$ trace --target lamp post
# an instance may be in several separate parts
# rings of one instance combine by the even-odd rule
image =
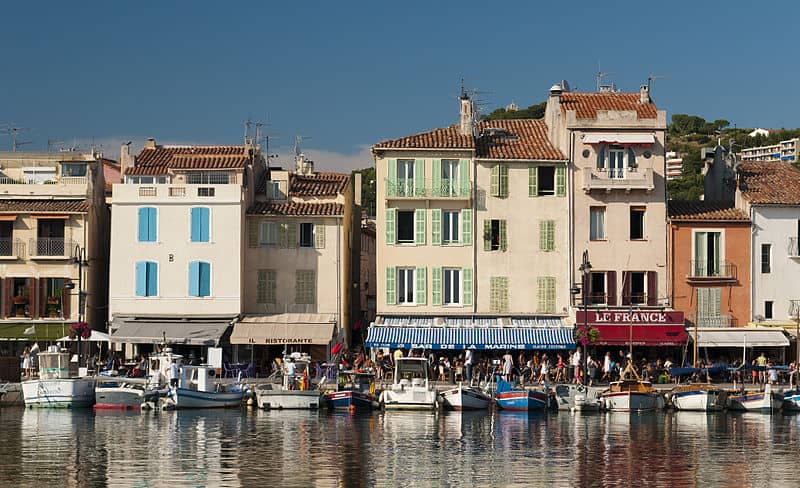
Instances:
[[[588,277],[592,267],[588,257],[588,250],[584,250],[582,257],[582,262],[579,268],[582,276],[582,284],[581,289],[583,296],[584,320],[584,332],[588,339],[588,300],[589,296],[588,291]],[[583,348],[583,383],[584,385],[588,384],[588,353],[587,348],[588,341],[584,341]]]
[[[73,253],[72,263],[78,265],[78,286],[78,323],[83,323],[84,319],[84,315],[85,295],[82,286],[82,280],[83,268],[89,266],[88,260],[86,258],[85,248],[81,247],[80,244],[76,244]],[[80,369],[81,355],[81,333],[77,333],[78,351],[78,366]],[[67,289],[74,289],[75,285],[72,283],[68,283],[63,287]],[[63,306],[63,297],[62,299],[62,308]]]

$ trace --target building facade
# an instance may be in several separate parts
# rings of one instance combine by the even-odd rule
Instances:
[[[793,163],[797,161],[797,149],[800,138],[794,138],[785,140],[773,145],[748,148],[740,150],[740,157],[743,162],[752,161],[762,161],[775,162],[780,161]]]

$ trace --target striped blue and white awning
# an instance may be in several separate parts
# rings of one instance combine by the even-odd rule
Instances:
[[[369,330],[365,346],[372,348],[378,347],[412,349],[451,349],[455,350],[470,349],[574,349],[576,345],[571,327],[473,327],[469,328],[453,327],[400,327],[380,325],[373,325]]]

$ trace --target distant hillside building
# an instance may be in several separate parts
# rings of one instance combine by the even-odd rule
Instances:
[[[755,137],[760,135],[764,137],[768,137],[770,133],[770,130],[761,128],[757,128],[747,134],[750,137]]]
[[[742,149],[740,155],[741,161],[778,161],[793,162],[797,161],[797,149],[800,138],[793,138],[788,140],[782,141],[774,145],[757,147]]]
[[[677,179],[682,176],[682,170],[683,158],[678,158],[676,152],[666,152],[666,179],[669,181]]]

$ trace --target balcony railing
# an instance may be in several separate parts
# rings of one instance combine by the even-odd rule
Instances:
[[[797,237],[790,237],[787,250],[788,252],[788,256],[794,258],[800,258],[800,239]]]
[[[737,269],[736,265],[727,261],[719,261],[719,262],[704,260],[691,260],[688,279],[693,279],[708,280],[712,279],[737,280]]]
[[[604,190],[608,192],[615,190],[624,190],[627,192],[634,190],[641,190],[650,191],[654,190],[653,170],[649,168],[642,170],[637,168],[617,169],[604,169],[592,168],[584,170],[584,177],[583,190],[588,193],[592,190]]]
[[[401,179],[395,180],[385,179],[387,197],[396,198],[469,198],[471,193],[471,189],[468,185],[466,188],[458,181],[450,179],[442,179],[435,182],[432,180],[426,180],[422,181],[409,179]],[[417,185],[416,183],[422,183],[422,186]]]
[[[623,294],[622,299],[622,305],[647,305],[647,293],[633,293],[629,295]]]
[[[700,327],[734,327],[738,324],[735,318],[728,314],[702,315],[694,313],[688,313],[686,316],[689,325]]]
[[[30,254],[32,258],[41,257],[71,257],[71,253],[73,248],[72,242],[63,238],[39,238],[37,239],[31,239],[29,244]]]
[[[45,180],[34,178],[28,178],[24,177],[20,178],[14,178],[6,176],[2,176],[0,179],[0,185],[43,185],[41,184],[49,185],[87,185],[87,177],[55,177],[51,179]]]
[[[607,294],[603,293],[589,293],[588,300],[590,305],[601,305],[607,303]]]
[[[0,238],[0,256],[5,257],[18,257],[24,255],[24,245],[20,239],[6,238]]]

